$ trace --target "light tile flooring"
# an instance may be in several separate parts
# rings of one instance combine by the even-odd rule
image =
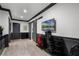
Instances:
[[[28,39],[23,39],[21,40],[15,40],[10,42],[9,47],[5,49],[4,54],[3,52],[2,56],[51,56],[43,50],[42,50],[35,45],[37,44],[33,41]]]

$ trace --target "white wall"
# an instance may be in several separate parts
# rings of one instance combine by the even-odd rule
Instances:
[[[8,34],[9,34],[9,22],[8,24],[9,21],[8,16],[9,18],[9,13],[5,11],[0,10],[0,27],[1,25],[4,29],[3,30],[3,35]]]
[[[79,38],[79,4],[75,3],[74,4],[72,3],[68,4],[67,2],[67,4],[65,3],[61,4],[63,3],[61,3],[54,5],[54,6],[40,15],[34,19],[33,20],[37,19],[38,17],[43,16],[43,18],[37,21],[37,33],[44,34],[44,33],[41,29],[41,22],[46,21],[44,20],[55,18],[56,22],[56,33],[52,33],[52,35],[62,36],[66,37]]]
[[[29,32],[29,30],[28,23],[26,22],[24,22],[12,20],[11,23],[12,24],[11,27],[11,32],[13,32],[13,23],[19,23],[20,25],[20,32]]]

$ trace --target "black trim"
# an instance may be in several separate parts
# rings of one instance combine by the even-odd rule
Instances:
[[[53,36],[59,37],[67,39],[75,40],[79,40],[79,38],[75,38],[69,37],[60,36],[52,35]]]
[[[10,9],[4,8],[0,5],[0,10],[7,11],[8,11],[11,18],[11,20],[19,21],[28,22],[39,15],[47,10],[51,7],[55,5],[57,3],[50,3],[50,4],[38,13],[30,19],[26,21],[27,20],[21,20],[12,18],[12,15]]]
[[[2,7],[0,4],[0,9]]]
[[[19,21],[26,22],[28,21],[24,20],[12,19],[12,20]]]
[[[12,36],[10,36],[10,39],[14,40],[14,39],[28,39],[29,38],[29,33],[28,32],[12,33],[10,35]],[[15,34],[17,34],[16,36],[19,36],[19,37],[14,37]],[[19,36],[20,35],[20,36]]]
[[[9,12],[9,14],[11,18],[11,20],[19,21],[28,22],[25,20],[21,20],[12,18],[12,15],[10,9],[4,8],[0,5],[0,10],[1,10]]]
[[[10,35],[6,34],[2,36],[1,35],[0,39],[2,42],[3,40],[2,45],[4,45],[4,47],[9,47],[9,36]]]
[[[28,39],[29,37],[29,33],[27,32],[28,33],[24,32],[25,33],[21,32],[21,39]]]
[[[5,43],[5,47],[9,47],[9,35],[7,33],[5,36],[4,34]]]
[[[10,13],[9,14],[12,20],[12,18],[11,11],[9,9],[5,8],[4,8],[0,6],[0,10],[6,11]]]
[[[77,40],[79,41],[79,38],[78,38],[66,37],[62,36],[52,35],[52,36],[64,38],[66,39]],[[44,35],[46,34],[42,34],[40,35]],[[38,34],[39,34],[39,33],[38,32]]]
[[[36,21],[43,18],[43,16],[42,16],[38,18],[37,17]],[[29,23],[32,23],[36,20],[34,20]]]
[[[50,4],[38,13],[26,22],[29,22],[30,21],[39,15],[47,10],[51,7],[55,5],[57,3],[50,3]]]

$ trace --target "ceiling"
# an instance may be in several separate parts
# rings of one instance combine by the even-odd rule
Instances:
[[[12,16],[12,18],[22,20],[29,20],[30,19],[35,15],[42,10],[51,3],[0,3],[3,8],[5,8],[10,9]],[[24,12],[25,9],[25,14]]]

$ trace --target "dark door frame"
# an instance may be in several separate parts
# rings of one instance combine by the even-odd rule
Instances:
[[[29,38],[31,41],[31,23],[29,23]]]
[[[35,32],[36,38],[36,43],[37,41],[37,20],[35,20],[29,23],[29,37],[31,41],[31,24],[36,21],[36,25],[35,29],[36,33]]]

